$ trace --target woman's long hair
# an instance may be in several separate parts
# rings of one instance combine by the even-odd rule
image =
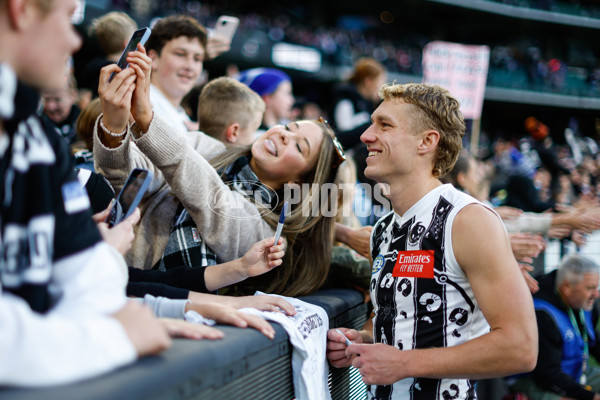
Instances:
[[[307,294],[319,288],[326,280],[329,270],[335,223],[335,216],[337,212],[337,193],[321,189],[325,183],[337,183],[337,168],[333,167],[334,162],[337,157],[333,137],[334,133],[327,125],[319,121],[310,120],[321,128],[324,136],[316,166],[303,177],[302,182],[306,185],[300,185],[302,200],[297,204],[290,205],[282,233],[286,238],[288,243],[282,265],[268,273],[272,278],[266,292],[291,296],[298,296]],[[251,145],[231,149],[211,160],[211,164],[216,170],[221,170],[243,156],[251,157]],[[277,225],[283,201],[279,202],[271,212],[261,212],[262,217],[273,227]],[[285,187],[278,192],[280,201],[286,192]],[[323,203],[331,213],[321,213]],[[327,198],[321,198],[322,192]],[[249,201],[255,200],[249,196]]]

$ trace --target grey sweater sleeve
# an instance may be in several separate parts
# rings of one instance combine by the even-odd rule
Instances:
[[[202,155],[215,155],[225,150],[223,143],[200,132],[189,132],[183,135],[173,129],[159,117],[155,115],[147,133],[134,141],[139,149],[159,168],[174,194],[182,203],[194,220],[202,237],[209,247],[213,249],[221,262],[229,261],[244,255],[253,244],[274,234],[274,229],[262,218],[256,205],[225,185],[215,170]]]
[[[152,174],[153,178],[148,190],[144,197],[148,197],[162,189],[165,184],[164,178],[161,172],[137,147],[134,143],[130,127],[128,127],[128,131],[119,147],[115,148],[107,148],[101,141],[98,134],[99,120],[103,117],[100,115],[95,124],[93,133],[94,147],[93,151],[94,155],[94,161],[96,170],[107,178],[117,194],[123,186],[131,171],[135,168],[141,168],[149,170]]]
[[[170,299],[163,297],[156,297],[148,294],[142,299],[137,299],[152,309],[156,317],[161,318],[169,318],[184,319],[185,311],[185,307],[189,300],[183,299]]]
[[[538,233],[546,235],[551,226],[553,217],[551,213],[541,213],[525,212],[515,219],[503,220],[503,221],[509,233],[517,232],[527,232]]]

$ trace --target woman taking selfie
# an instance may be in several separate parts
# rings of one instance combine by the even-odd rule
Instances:
[[[324,200],[320,197],[322,184],[335,182],[337,168],[344,159],[340,146],[336,146],[334,134],[324,121],[300,121],[271,128],[250,146],[225,154],[225,144],[200,132],[179,133],[152,112],[148,94],[151,62],[141,47],[128,58],[131,67],[119,72],[110,83],[108,77],[119,68],[111,64],[102,70],[99,91],[104,112],[95,126],[94,147],[96,167],[117,190],[122,186],[130,170],[136,167],[152,170],[154,178],[141,204],[142,218],[136,233],[136,238],[127,259],[129,265],[144,269],[158,268],[163,269],[183,265],[198,267],[228,261],[241,256],[256,242],[273,235],[278,221],[286,185],[308,183],[310,188],[299,203],[290,205],[282,234],[288,242],[283,265],[258,278],[261,282],[250,282],[251,286],[270,292],[293,296],[309,293],[323,284],[328,274],[334,227],[334,213],[325,216],[320,212],[312,212],[311,207],[316,204],[319,209]],[[326,198],[334,208],[338,199]],[[135,122],[129,126],[130,113]],[[215,167],[206,159],[214,159]],[[231,188],[223,181],[233,182]]]

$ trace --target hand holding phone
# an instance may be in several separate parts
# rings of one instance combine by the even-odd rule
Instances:
[[[127,59],[128,53],[131,52],[136,51],[138,43],[144,45],[147,41],[151,34],[151,29],[147,27],[138,30],[134,32],[128,43],[126,47],[122,53],[119,60],[116,64],[122,69],[120,70],[126,69],[129,65],[126,59]],[[114,78],[115,72],[113,72],[109,78],[109,83]]]
[[[213,30],[213,36],[217,35],[221,36],[231,42],[236,31],[239,25],[239,18],[233,16],[222,15],[218,19]]]
[[[213,29],[208,29],[208,40],[206,48],[206,52],[209,59],[212,59],[230,50],[233,37],[239,24],[239,20],[237,17],[227,16],[221,16]]]
[[[136,168],[130,174],[121,191],[115,201],[105,222],[111,227],[119,223],[131,215],[140,202],[148,188],[152,178],[152,173],[148,170]]]

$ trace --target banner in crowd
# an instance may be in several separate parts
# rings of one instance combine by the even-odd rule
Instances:
[[[437,84],[449,90],[453,96],[460,101],[462,114],[468,119],[479,119],[481,115],[487,76],[490,50],[488,46],[467,45],[438,41],[434,41],[427,44],[423,51],[423,82]]]

